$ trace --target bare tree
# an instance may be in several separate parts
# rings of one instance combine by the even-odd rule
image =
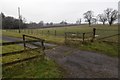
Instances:
[[[87,22],[89,22],[89,27],[91,25],[91,21],[93,16],[93,11],[87,11],[87,12],[83,14],[85,19],[86,19]]]
[[[104,11],[107,16],[107,19],[110,26],[111,26],[116,19],[117,19],[118,15],[118,11],[116,10],[111,9],[113,8],[108,8]]]
[[[105,14],[98,14],[98,20],[103,23],[103,26],[107,20],[107,15]]]
[[[77,20],[76,23],[77,24],[81,24],[81,18]]]
[[[91,23],[94,24],[98,23],[97,22],[97,18],[95,17],[91,19]]]

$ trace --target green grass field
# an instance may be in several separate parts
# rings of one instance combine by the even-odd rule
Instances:
[[[31,60],[19,63],[17,63],[13,65],[5,66],[2,67],[3,78],[59,78],[63,76],[59,66],[53,61],[49,59],[45,59],[45,61],[42,56],[41,57]],[[6,56],[0,57],[0,61],[4,64],[5,63],[13,62],[14,61],[23,59],[36,56],[40,56],[42,53],[36,51],[38,50],[33,50],[31,51],[23,52],[19,54],[15,54]],[[15,44],[16,45],[0,46],[1,49],[2,47],[2,54],[5,54],[9,52],[13,52],[17,51],[24,50],[23,46]],[[1,39],[1,43],[3,42]],[[39,48],[38,51],[40,50]]]
[[[2,47],[2,54],[9,52],[18,51],[20,50],[24,50],[24,47],[23,46],[15,45],[17,44],[13,45],[1,46],[0,47]]]
[[[18,33],[18,30],[3,30],[3,35],[15,37],[21,37],[22,39],[22,34],[26,34],[30,35],[44,39],[45,39],[46,42],[53,43],[60,45],[62,44],[63,45],[65,41],[64,34],[64,32],[81,32],[79,33],[88,32],[92,32],[94,27],[95,29],[96,27],[96,35],[98,35],[98,37],[96,39],[98,38],[98,41],[100,37],[101,38],[112,35],[117,34],[118,34],[118,25],[111,25],[113,26],[106,25],[102,26],[104,25],[93,25],[90,27],[87,25],[81,25],[79,26],[64,27],[50,28],[34,29],[27,29],[21,30],[21,34]],[[98,42],[95,41],[95,42],[88,45],[81,46],[81,44],[77,45],[79,44],[76,45],[81,48],[80,49],[92,51],[96,51],[99,52],[104,53],[110,56],[118,56],[118,50],[117,52],[118,46],[119,45],[113,44],[115,43],[111,44],[102,42],[102,40],[100,40],[102,43],[102,44]],[[113,42],[118,42],[118,36],[114,36],[114,37],[107,38],[103,39],[103,40]],[[56,29],[56,37],[54,33],[55,32]],[[48,31],[49,29],[49,33],[48,35]],[[103,48],[104,47],[106,48]]]
[[[58,37],[63,36],[64,36],[64,33],[67,32],[81,32],[79,33],[88,32],[92,32],[93,28],[105,30],[115,30],[116,32],[112,31],[114,32],[109,32],[112,33],[110,34],[115,33],[118,31],[118,26],[117,25],[107,26],[109,25],[102,26],[104,25],[93,25],[90,27],[87,25],[81,25],[79,26],[62,27],[52,28],[48,28],[34,29],[23,29],[25,30],[21,29],[21,33],[31,34],[35,34],[38,35],[36,34],[40,35],[38,34],[44,35],[48,35],[49,36],[50,35],[55,36],[55,30],[56,32],[56,36],[60,36]],[[13,32],[18,32],[18,30],[16,29],[14,30],[10,30]]]
[[[87,25],[81,25],[79,26],[64,27],[50,28],[34,29],[26,29],[22,30],[21,28],[21,34],[18,34],[18,30],[5,30],[3,31],[3,35],[11,36],[16,37],[23,37],[20,35],[25,34],[27,34],[41,38],[45,39],[47,42],[57,43],[59,44],[63,44],[64,42],[64,36],[65,32],[80,32],[78,33],[92,32],[94,27],[95,29],[96,27],[96,35],[98,35],[97,39],[98,38],[100,38],[111,35],[118,34],[118,26],[116,25],[108,26],[110,25],[104,25],[106,26],[100,25],[93,25],[90,27]],[[114,38],[109,38],[107,39],[112,41],[110,42],[114,41],[118,41],[118,37],[115,36],[115,38],[113,37]],[[56,36],[55,33],[55,29],[56,31]]]
[[[78,47],[82,50],[93,51],[97,53],[103,54],[113,57],[118,57],[118,46],[120,46],[116,43],[117,44],[111,43],[111,44],[103,42],[95,42],[93,43],[82,45],[82,47]]]
[[[3,79],[4,78],[60,78],[62,77],[62,73],[59,66],[54,62],[51,60],[41,60],[40,58],[36,58],[38,59],[31,60],[24,62],[20,63],[10,66],[6,66],[2,68]]]
[[[3,78],[59,78],[63,76],[59,66],[53,61],[49,59],[45,59],[44,61],[41,57],[27,61],[19,63],[15,63],[17,64],[7,66],[3,66],[2,69]],[[31,51],[34,53],[29,52],[31,53],[27,52],[29,53],[24,53],[13,55],[2,57],[2,63],[6,63],[22,59],[35,56],[41,54],[39,53],[34,52],[36,51]]]

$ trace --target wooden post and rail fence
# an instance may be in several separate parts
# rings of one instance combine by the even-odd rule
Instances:
[[[93,27],[93,32],[82,33],[76,32],[78,33],[70,32],[65,32],[65,44],[67,40],[70,40],[67,38],[71,38],[74,39],[75,37],[71,36],[73,35],[77,35],[76,36],[77,39],[78,37],[79,39],[83,44],[87,39],[86,40],[86,35],[90,34],[89,35],[91,39],[88,39],[92,42],[93,42],[95,38],[96,33],[96,29],[94,28]],[[80,35],[82,36],[79,36]],[[89,37],[88,37],[88,38],[89,38]]]
[[[12,52],[4,53],[5,54],[0,54],[0,57],[5,57],[6,56],[18,54],[22,54],[23,52],[32,51],[34,50],[40,53],[42,52],[42,55],[41,56],[45,56],[44,51],[45,48],[44,43],[45,40],[35,37],[27,35],[23,35],[23,41],[9,42],[4,42],[0,44],[2,46],[4,46],[16,44],[23,44],[24,46],[24,50]],[[10,65],[18,63],[32,59],[40,57],[40,56],[36,55],[36,56],[31,57],[20,60],[12,61],[14,62],[2,63],[3,67],[4,66]],[[31,48],[27,46],[28,43],[32,45],[38,47],[36,48]],[[42,43],[40,44],[42,45],[36,45],[31,43],[35,42],[33,43],[38,42]],[[26,37],[32,38],[33,39],[37,39],[35,40],[26,40]],[[23,53],[23,55],[24,55],[24,54]]]

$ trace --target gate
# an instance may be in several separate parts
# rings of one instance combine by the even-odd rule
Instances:
[[[93,42],[95,38],[95,34],[96,30],[97,29],[93,28],[93,32],[79,33],[81,32],[65,32],[65,44],[69,43],[70,42],[78,42],[82,43],[89,42]]]
[[[4,59],[9,58],[11,56],[17,55],[18,58],[14,58],[14,60],[8,62],[2,62],[2,66],[5,66],[14,64],[18,63],[32,59],[37,58],[41,56],[44,57],[45,56],[44,51],[45,48],[44,43],[45,40],[35,37],[27,35],[23,35],[23,41],[9,42],[4,42],[0,45],[4,46],[16,44],[23,44],[24,46],[24,50],[17,51],[13,52],[6,53],[2,54],[4,53],[0,54],[0,56],[3,60],[4,61]],[[36,46],[36,48],[32,48],[26,44],[29,44],[35,46]],[[34,43],[38,42],[41,44],[38,45]],[[24,58],[19,56],[23,55],[24,57]],[[32,39],[31,41],[30,39],[31,37]],[[27,37],[28,39],[26,39]]]

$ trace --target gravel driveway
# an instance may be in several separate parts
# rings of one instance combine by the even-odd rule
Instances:
[[[104,54],[100,54],[91,52],[83,51],[76,49],[64,46],[58,46],[58,47],[48,50],[45,51],[46,55],[52,59],[60,65],[61,65],[61,67],[65,69],[68,73],[65,77],[68,78],[118,78],[118,60],[117,58],[113,58],[105,55]]]

